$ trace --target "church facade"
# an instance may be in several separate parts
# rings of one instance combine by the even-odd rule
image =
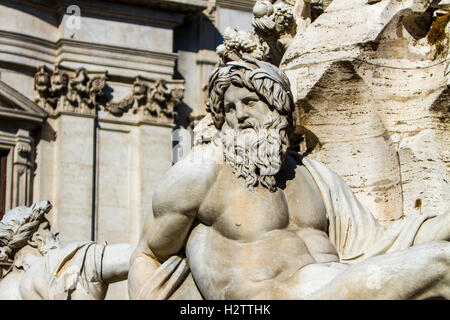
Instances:
[[[137,241],[144,215],[151,211],[152,192],[157,182],[180,154],[176,132],[183,132],[178,136],[189,137],[189,124],[204,114],[205,87],[208,75],[216,63],[215,48],[221,40],[224,27],[235,23],[238,28],[250,29],[251,12],[253,1],[137,1],[3,1],[0,7],[0,98],[1,214],[14,207],[42,199],[49,199],[54,206],[51,222],[59,232],[63,242],[85,239],[115,243],[132,243]],[[189,147],[191,141],[182,141],[184,148]]]

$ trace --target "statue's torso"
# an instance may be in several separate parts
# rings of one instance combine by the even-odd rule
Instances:
[[[253,192],[246,189],[243,179],[237,179],[228,165],[220,165],[215,182],[199,209],[198,216],[201,223],[194,228],[188,241],[187,252],[192,273],[203,295],[210,299],[242,299],[255,297],[264,285],[274,281],[282,281],[304,266],[320,262],[338,261],[337,254],[326,233],[327,219],[321,198],[308,174],[303,168],[294,166],[281,174],[294,173],[296,178],[287,180],[284,187],[272,192],[262,187],[256,187]]]

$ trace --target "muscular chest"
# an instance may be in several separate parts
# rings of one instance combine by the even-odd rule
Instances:
[[[202,223],[213,226],[221,233],[230,238],[235,239],[255,238],[261,233],[276,229],[283,229],[290,225],[296,228],[310,228],[327,232],[328,224],[325,207],[321,196],[312,178],[303,166],[296,166],[292,170],[292,174],[281,173],[286,176],[295,178],[282,180],[281,187],[274,193],[262,187],[258,187],[251,191],[246,188],[244,179],[236,177],[232,172],[230,167],[224,165],[219,171],[217,178],[205,200],[200,208],[198,216]]]
[[[257,187],[252,191],[246,188],[244,179],[235,177],[227,166],[224,166],[218,175],[216,182],[200,208],[198,216],[202,223],[212,226],[223,235],[231,239],[248,240],[254,240],[266,232],[276,229],[281,229],[287,227],[289,223],[289,211],[286,198],[282,190],[272,192],[262,187]]]

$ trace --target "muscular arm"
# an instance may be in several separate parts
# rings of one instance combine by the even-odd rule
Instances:
[[[181,250],[188,236],[188,233],[197,214],[198,209],[214,181],[216,165],[202,163],[193,160],[196,155],[192,152],[188,157],[175,164],[165,175],[157,187],[152,200],[153,212],[148,214],[145,221],[144,230],[138,245],[132,256],[129,277],[129,292],[131,298],[135,297],[141,290],[146,280],[151,277],[164,261]]]
[[[102,261],[102,280],[106,283],[111,283],[127,279],[128,274],[130,267],[130,259],[135,247],[129,244],[115,244],[113,245],[107,245],[105,248]]]
[[[153,197],[153,214],[148,215],[145,222],[144,230],[139,248],[160,262],[162,262],[172,255],[178,253],[183,246],[187,237],[198,210],[213,182],[214,176],[215,165],[208,165],[198,162],[192,161],[193,155],[175,164],[162,179],[157,187]]]

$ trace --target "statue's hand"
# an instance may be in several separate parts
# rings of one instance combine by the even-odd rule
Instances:
[[[189,267],[186,258],[182,258],[178,256],[173,256],[168,259],[160,266],[158,268],[152,276],[148,278],[135,299],[140,300],[167,300],[171,295],[183,282],[189,274]]]

